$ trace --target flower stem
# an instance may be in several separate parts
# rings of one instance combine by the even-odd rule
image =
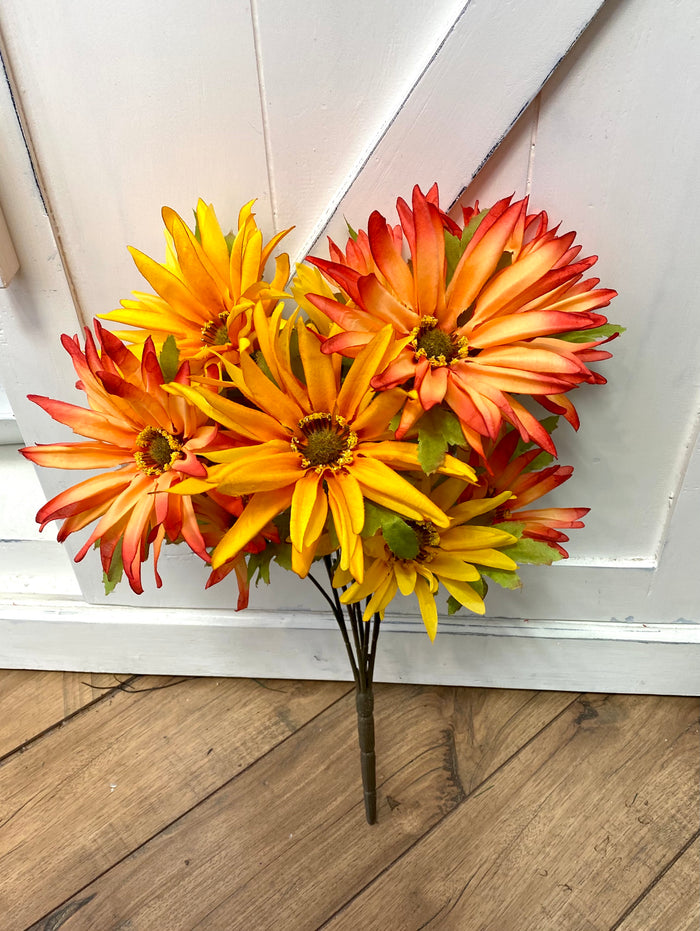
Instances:
[[[376,823],[377,794],[376,789],[376,767],[374,721],[373,711],[374,705],[373,690],[371,684],[366,689],[356,688],[356,700],[358,735],[360,748],[361,766],[365,811],[367,823],[372,824]]]
[[[342,605],[337,589],[333,587],[334,566],[330,556],[323,559],[333,595],[328,594],[318,581],[309,574],[310,579],[329,605],[343,637],[355,681],[355,690],[358,736],[365,811],[368,824],[376,823],[377,802],[373,680],[375,659],[381,620],[378,613],[368,622],[363,621],[360,603]],[[351,641],[345,617],[346,613],[352,634]]]

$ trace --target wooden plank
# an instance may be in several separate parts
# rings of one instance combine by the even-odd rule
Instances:
[[[677,931],[696,931],[700,924],[700,897],[698,893],[698,877],[700,873],[700,840],[696,839],[686,851],[673,864],[622,922],[614,927],[613,931]]]
[[[3,916],[3,931],[21,931],[90,880],[128,854],[234,776],[347,691],[348,685],[203,679],[172,685],[176,680],[141,680],[137,694],[120,692],[90,708],[64,728],[57,729],[0,767],[0,912]]]
[[[584,698],[569,708],[510,762],[326,925],[329,931],[370,927],[379,914],[385,927],[413,931],[423,928],[457,931],[471,926],[478,915],[478,928],[517,931],[527,928],[555,928],[559,931],[606,931],[696,831],[700,786],[698,753],[698,700],[674,699],[617,696]]]
[[[489,774],[573,700],[571,695],[404,686],[379,686],[376,699],[379,805],[379,824],[370,828],[365,822],[360,788],[353,696],[347,696],[175,824],[73,898],[64,908],[76,909],[70,931],[121,926],[136,929],[167,928],[199,928],[249,931],[254,928],[314,929],[445,814],[459,804],[474,781]]]
[[[16,670],[0,670],[0,759],[32,738],[60,722],[80,709],[104,697],[104,689],[119,686],[116,678],[110,674],[101,674]]]

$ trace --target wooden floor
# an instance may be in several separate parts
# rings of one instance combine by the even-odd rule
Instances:
[[[159,679],[98,675],[0,671],[0,931],[295,931],[305,929],[403,931],[696,931],[700,925],[699,699],[378,685],[376,697],[379,823],[369,828],[364,819],[354,727],[354,700],[349,684],[231,679]]]

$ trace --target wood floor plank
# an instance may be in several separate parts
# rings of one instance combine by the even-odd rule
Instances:
[[[461,931],[476,931],[606,931],[696,831],[700,789],[698,747],[698,700],[632,696],[585,698],[570,708],[397,862],[323,928],[332,931],[370,927],[380,914],[385,929]]]
[[[32,743],[24,753],[9,758],[0,767],[0,910],[3,931],[22,931],[91,880],[146,841],[348,691],[348,683],[259,682],[241,679],[202,679],[185,681],[166,689],[157,687],[178,680],[138,679],[139,693],[119,692],[85,710],[65,725]]]
[[[38,734],[57,724],[76,711],[103,696],[105,688],[118,685],[118,679],[110,674],[95,674],[43,671],[15,670],[0,670],[0,759]]]
[[[616,929],[616,931],[696,931],[700,926],[700,891],[697,886],[700,875],[700,840],[696,840],[668,870],[659,881]]]
[[[571,702],[574,696],[552,693],[542,696],[539,711],[529,692],[491,692],[494,702],[485,701],[484,690],[407,686],[377,686],[376,707],[379,801],[379,823],[371,827],[365,823],[360,784],[353,696],[343,699],[140,850],[79,893],[64,907],[74,909],[69,931],[115,931],[119,928],[141,931],[167,927],[169,931],[246,931],[315,929],[434,824],[461,802],[477,771],[486,775]],[[369,922],[365,927],[394,927]]]

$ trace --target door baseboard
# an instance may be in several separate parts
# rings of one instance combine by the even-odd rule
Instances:
[[[342,641],[331,617],[321,612],[229,611],[91,605],[73,597],[14,595],[0,599],[0,667],[124,673],[347,680],[350,676]],[[419,617],[386,618],[380,640],[375,677],[376,681],[534,689],[688,695],[700,695],[700,623],[650,623],[456,618],[442,619],[436,641],[431,645]]]

